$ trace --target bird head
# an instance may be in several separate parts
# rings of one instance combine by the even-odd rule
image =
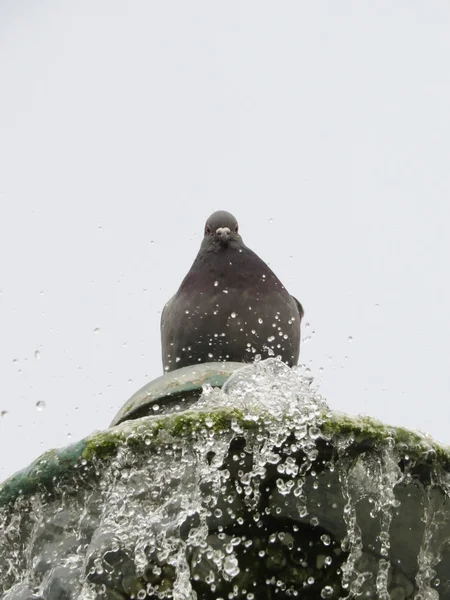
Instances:
[[[230,241],[237,240],[241,241],[238,224],[236,218],[230,213],[226,211],[217,211],[210,216],[206,222],[204,232],[204,240],[208,245],[213,244],[220,244],[222,247],[228,245]]]

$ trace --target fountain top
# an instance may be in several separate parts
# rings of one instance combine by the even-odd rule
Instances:
[[[210,362],[197,365],[180,368],[164,375],[148,383],[135,393],[131,397],[118,412],[111,424],[111,428],[125,421],[151,415],[161,415],[187,408],[193,404],[201,394],[203,386],[208,384],[213,387],[222,387],[231,374],[237,370],[249,365],[237,362]]]

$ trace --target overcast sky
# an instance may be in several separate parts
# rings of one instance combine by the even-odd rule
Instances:
[[[46,449],[67,444],[108,425],[122,404],[142,385],[161,374],[159,323],[162,305],[174,293],[197,253],[206,217],[217,208],[236,214],[244,241],[266,261],[306,309],[301,361],[310,366],[333,410],[374,415],[386,422],[423,430],[450,444],[450,274],[450,4],[446,1],[231,1],[43,1],[2,0],[0,7],[0,389],[0,480],[27,464]]]

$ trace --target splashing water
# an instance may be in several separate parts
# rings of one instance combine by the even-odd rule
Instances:
[[[0,591],[4,600],[35,599],[108,600],[170,598],[177,600],[245,598],[249,600],[295,598],[375,598],[396,600],[450,598],[450,576],[440,567],[448,552],[450,536],[447,481],[445,473],[435,473],[425,495],[417,471],[422,453],[431,451],[429,442],[415,440],[418,449],[413,459],[401,452],[408,444],[395,430],[377,426],[383,434],[377,437],[364,422],[350,427],[345,419],[335,419],[302,367],[289,368],[274,357],[240,369],[227,381],[222,390],[207,385],[194,408],[168,416],[153,415],[125,423],[100,435],[66,478],[56,480],[32,494],[23,494],[0,510]],[[37,462],[44,472],[46,457]]]

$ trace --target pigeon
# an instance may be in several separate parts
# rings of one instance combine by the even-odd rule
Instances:
[[[267,264],[243,242],[236,217],[226,211],[217,211],[210,216],[205,224],[203,241],[195,260],[176,293],[164,307],[161,318],[162,361],[165,372],[200,363],[230,361],[249,362],[270,356],[278,356],[289,366],[297,365],[300,348],[300,325],[305,311],[297,299],[291,296]]]

